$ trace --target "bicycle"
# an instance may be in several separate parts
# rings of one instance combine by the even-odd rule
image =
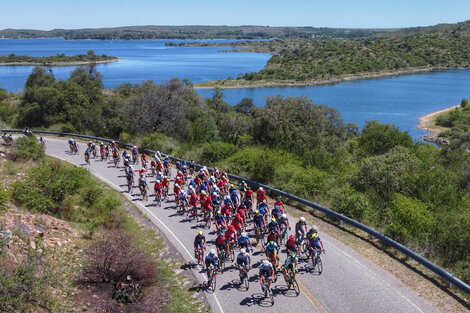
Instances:
[[[213,291],[215,291],[216,287],[217,271],[217,269],[211,264],[208,269],[208,273],[209,271],[207,286]]]
[[[280,240],[284,246],[286,245],[288,237],[287,234],[287,226],[285,224],[281,224],[281,233]]]
[[[148,195],[147,188],[146,186],[140,185],[139,188],[140,189],[143,200],[148,201]]]
[[[196,260],[198,265],[201,265],[204,269],[203,258],[203,252],[201,247],[199,247],[195,249],[195,254]]]
[[[211,215],[211,211],[207,210],[204,211],[204,216],[203,220],[205,224],[204,223],[204,228],[206,228],[206,226],[209,230],[211,226],[211,220],[212,222]]]
[[[128,189],[128,193],[132,193],[131,192],[134,186],[133,185],[133,179],[134,181],[133,177],[128,175],[127,178]]]
[[[160,190],[159,190],[155,192],[155,200],[158,204],[160,207],[162,203],[162,194]]]
[[[274,298],[272,290],[269,285],[269,281],[268,278],[265,278],[262,288],[265,298],[267,298],[269,297],[272,304],[274,304]]]
[[[166,184],[163,188],[163,199],[166,199],[167,201],[168,197],[168,187]]]
[[[180,204],[179,207],[181,208],[182,214],[186,214],[187,213],[186,209],[188,206],[188,201],[184,199],[185,200],[180,200]]]
[[[255,226],[255,228],[257,244],[260,243],[261,243],[261,246],[263,246],[265,245],[264,232],[264,228],[262,227],[261,229]]]
[[[228,256],[230,257],[230,261],[233,262],[234,262],[235,258],[235,245],[236,247],[234,240],[232,240],[228,243],[229,249],[230,251]]]
[[[282,271],[285,280],[288,285],[288,291],[292,286],[297,296],[300,294],[300,289],[295,277],[292,272],[284,267],[283,268],[283,273]]]
[[[225,249],[222,249],[220,252],[219,258],[221,267],[221,273],[223,273],[223,271],[225,268],[225,263],[227,260],[227,253]]]
[[[240,287],[243,283],[247,291],[249,289],[249,285],[248,268],[244,266],[239,270],[240,274]]]
[[[90,158],[88,154],[85,154],[85,162],[87,165],[91,165],[90,164],[89,158]]]
[[[119,156],[113,156],[114,166],[117,168],[119,166],[120,158]]]
[[[268,261],[272,264],[273,268],[273,282],[275,283],[277,281],[277,277],[279,265],[278,261],[276,257],[270,256],[272,257],[268,257]]]
[[[320,276],[322,274],[323,268],[322,262],[320,254],[321,254],[321,250],[315,249],[314,247],[313,252],[311,252],[312,266],[312,271],[314,271],[316,267],[317,269],[317,270]]]

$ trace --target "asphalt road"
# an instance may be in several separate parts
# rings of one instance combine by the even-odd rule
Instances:
[[[280,274],[276,283],[273,284],[274,304],[268,299],[264,299],[257,277],[257,265],[264,255],[256,248],[252,260],[254,267],[250,272],[250,285],[248,290],[239,286],[238,271],[229,264],[224,272],[217,277],[217,286],[215,292],[205,290],[206,297],[213,311],[222,313],[255,312],[315,312],[322,313],[331,312],[339,313],[362,312],[439,312],[438,310],[390,273],[377,266],[342,243],[324,233],[320,228],[319,233],[325,245],[326,253],[322,254],[323,272],[320,276],[317,271],[312,272],[310,262],[300,261],[298,277],[301,293],[297,296],[293,290],[289,290]],[[195,264],[193,249],[193,240],[198,231],[202,229],[199,223],[177,213],[171,192],[169,201],[157,207],[151,194],[149,201],[143,201],[137,188],[130,195],[124,192],[127,198],[135,203],[167,237],[180,253],[201,283],[206,281],[205,271]],[[79,166],[85,167],[93,174],[117,190],[128,191],[123,167],[115,168],[110,159],[107,163],[100,160],[90,159],[90,165],[85,164],[83,154],[85,144],[81,144],[80,154],[70,154],[66,139],[46,138],[46,153]],[[213,225],[210,230],[204,229],[209,249],[215,245],[211,242],[217,236]],[[153,188],[154,179],[150,178],[150,187]],[[285,253],[281,253],[281,262],[285,260]],[[291,226],[297,221],[290,218]],[[253,230],[249,234],[253,236]]]

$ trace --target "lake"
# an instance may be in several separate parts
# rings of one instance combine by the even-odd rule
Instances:
[[[331,85],[304,87],[231,89],[224,90],[225,100],[234,105],[240,102],[243,97],[253,98],[257,106],[265,106],[265,97],[279,94],[283,96],[307,96],[317,104],[323,104],[338,109],[346,122],[353,122],[362,127],[368,119],[397,125],[401,130],[407,130],[413,138],[417,139],[426,132],[416,129],[420,116],[460,103],[461,98],[470,98],[470,70],[450,70],[450,71],[434,72],[346,82]],[[11,53],[22,55],[45,56],[63,53],[67,55],[83,54],[92,49],[98,54],[112,55],[126,60],[113,63],[98,65],[97,69],[102,73],[105,87],[112,88],[124,82],[139,83],[150,79],[162,84],[172,78],[187,78],[196,83],[203,81],[233,77],[243,73],[257,71],[263,68],[271,55],[260,53],[235,53],[217,52],[221,48],[211,47],[165,47],[165,42],[185,42],[181,40],[119,41],[90,41],[86,40],[68,41],[61,39],[33,39],[29,40],[0,40],[0,55],[7,55]],[[27,66],[6,67],[0,66],[0,86],[10,91],[17,91],[22,89],[33,67]],[[52,70],[57,78],[67,79],[74,67],[56,67]],[[213,90],[197,89],[200,95],[206,97],[212,96]]]

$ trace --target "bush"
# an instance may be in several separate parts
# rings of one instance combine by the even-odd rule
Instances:
[[[390,209],[390,223],[387,228],[385,234],[405,244],[409,242],[415,241],[418,243],[424,243],[429,240],[434,231],[433,232],[435,220],[432,214],[428,209],[428,206],[424,203],[417,199],[407,197],[397,193]]]
[[[157,268],[147,255],[137,249],[133,238],[130,234],[120,230],[112,230],[104,233],[90,245],[86,252],[88,263],[82,272],[82,276],[85,281],[96,283],[115,283],[124,280],[129,274],[136,281],[147,281],[152,279],[156,276]]]
[[[467,256],[465,260],[460,261],[456,263],[454,267],[454,271],[456,276],[463,281],[468,284],[470,284],[470,256]]]
[[[395,126],[391,124],[382,124],[375,121],[371,121],[366,124],[361,135],[358,139],[358,145],[363,155],[377,155],[385,153],[393,148],[397,146],[410,147],[413,145],[413,141],[407,132],[402,132]]]
[[[36,137],[32,136],[30,137],[23,137],[19,138],[16,142],[16,146],[14,150],[14,155],[13,160],[39,160],[43,158],[45,154],[43,147],[38,141]]]
[[[178,147],[177,143],[173,140],[165,135],[160,133],[154,133],[144,137],[142,140],[142,145],[144,148],[156,151],[160,151],[163,153],[169,154],[173,154]]]
[[[332,192],[332,197],[331,208],[335,211],[357,220],[362,220],[366,213],[371,210],[371,206],[368,200],[365,195],[361,193],[356,191],[350,187],[346,187],[339,189]]]
[[[221,142],[212,142],[210,143],[203,144],[202,149],[202,153],[201,157],[204,164],[212,164],[218,161],[224,160],[234,154],[238,150],[233,144]]]

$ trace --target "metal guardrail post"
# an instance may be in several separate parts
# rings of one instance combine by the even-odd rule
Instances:
[[[466,293],[470,295],[470,286],[442,268],[401,244],[372,228],[339,213],[324,207],[318,204],[264,184],[232,174],[228,174],[229,178],[240,181],[244,180],[248,184],[252,186],[261,187],[271,192],[294,201],[305,205],[322,212],[332,217],[337,219],[342,223],[346,223],[363,231],[371,235],[408,256],[448,281],[450,287],[455,286]],[[45,131],[31,131],[34,133],[73,137],[96,140],[106,142],[110,142],[114,140],[86,135],[68,133]],[[25,130],[16,130],[9,129],[1,131],[8,133],[22,133],[26,134]],[[167,156],[174,162],[177,161],[181,162],[185,160],[162,153],[162,155]],[[131,148],[133,145],[118,141],[114,141],[119,145]],[[142,149],[145,153],[154,155],[155,151],[148,149]],[[202,168],[204,165],[196,164],[196,168]]]

